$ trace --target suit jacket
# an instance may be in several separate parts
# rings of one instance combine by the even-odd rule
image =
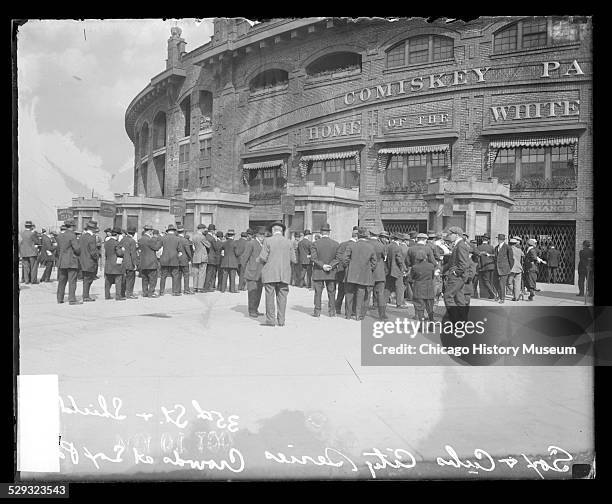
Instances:
[[[178,236],[179,240],[179,252],[181,253],[178,258],[179,262],[179,266],[189,266],[189,263],[193,257],[193,253],[192,244],[190,240],[184,236]]]
[[[514,255],[511,248],[508,244],[504,242],[501,246],[495,246],[495,265],[497,273],[501,276],[508,275],[512,268],[514,261]]]
[[[479,271],[491,271],[495,269],[495,250],[492,245],[488,244],[482,244],[477,247],[477,251],[479,258]],[[491,254],[491,256],[487,256],[486,254]]]
[[[247,239],[242,237],[235,241],[235,252],[238,258],[239,265],[244,266],[246,262],[245,253],[247,244],[249,243]]]
[[[373,273],[376,268],[377,262],[376,254],[374,246],[366,239],[360,239],[351,246],[347,247],[345,254],[345,267],[347,268],[345,276],[346,282],[355,284],[368,286],[374,284],[374,280]]]
[[[578,271],[585,273],[587,272],[587,266],[590,262],[592,268],[592,264],[594,256],[593,250],[590,248],[586,249],[579,250],[579,258]]]
[[[245,251],[243,255],[245,258],[245,268],[244,273],[246,280],[253,281],[261,281],[263,264],[257,260],[261,252],[262,246],[257,239],[249,240],[245,245]]]
[[[104,242],[105,258],[105,264],[104,273],[109,274],[120,275],[124,273],[125,269],[123,265],[117,263],[118,258],[123,258],[124,253],[124,249],[121,243],[116,238],[112,238]]]
[[[237,243],[234,239],[227,239],[222,245],[223,255],[221,259],[221,268],[230,268],[237,269],[239,264],[238,253],[236,249]]]
[[[81,270],[85,272],[97,273],[98,269],[99,252],[97,247],[96,236],[84,231],[79,241],[81,251],[79,257]]]
[[[352,243],[356,243],[352,240],[348,240],[339,244],[337,251],[336,258],[338,262],[336,269],[336,274],[340,273],[342,278],[345,271],[344,259],[346,251],[347,246]]]
[[[160,237],[150,237],[144,233],[138,241],[140,270],[150,270],[157,269],[157,259],[156,252],[162,247],[162,242]]]
[[[162,254],[160,258],[160,265],[167,267],[179,267],[179,259],[178,254],[180,247],[180,240],[179,236],[175,234],[170,232],[162,237],[162,245],[163,249]]]
[[[71,268],[78,269],[78,256],[80,253],[80,246],[78,241],[74,232],[67,230],[58,234],[57,239],[58,263],[58,268]]]
[[[210,242],[211,246],[208,252],[208,264],[213,265],[219,266],[221,262],[221,250],[223,243],[216,237],[211,237]]]
[[[194,249],[192,260],[193,264],[199,264],[208,262],[208,252],[206,246],[207,240],[202,233],[196,232],[191,239]]]
[[[547,263],[548,267],[558,267],[560,262],[560,254],[559,250],[555,249],[550,249],[548,250],[547,259]]]
[[[124,271],[136,270],[138,266],[138,262],[137,245],[135,239],[129,235],[127,235],[119,242],[124,249],[124,253],[123,260]]]
[[[538,272],[538,252],[536,248],[532,246],[526,253],[524,257],[524,272],[528,273],[531,272]]]
[[[406,270],[405,262],[402,250],[398,244],[394,242],[390,242],[387,249],[387,267],[388,275],[394,278],[401,278]]]
[[[450,275],[454,275],[463,278],[464,282],[468,278],[471,259],[470,256],[470,246],[462,239],[454,246],[448,261],[445,267],[445,271]]]
[[[375,250],[377,263],[376,268],[373,273],[373,278],[374,282],[380,282],[386,280],[387,272],[387,266],[385,261],[386,253],[387,253],[385,245],[377,239],[375,240],[371,240],[371,243]]]
[[[56,245],[50,237],[46,235],[42,235],[41,240],[41,249],[39,255],[39,261],[42,263],[52,262],[54,260],[55,254]]]
[[[416,258],[419,252],[420,251],[426,255],[426,261],[434,265],[436,264],[432,249],[427,245],[422,245],[418,243],[408,248],[406,263],[409,268],[417,263]]]
[[[25,230],[20,233],[21,239],[19,245],[19,249],[20,257],[24,258],[27,257],[34,257],[38,256],[38,250],[36,246],[39,244],[39,239],[38,234],[28,229]]]
[[[336,257],[337,251],[339,246],[338,242],[328,237],[324,236],[313,243],[310,250],[313,263],[313,267],[312,280],[335,280],[336,271],[335,270],[339,261]],[[333,267],[328,273],[322,269],[325,263]]]
[[[435,290],[433,281],[435,266],[431,263],[425,260],[414,264],[411,269],[410,276],[413,281],[412,285],[413,293],[413,297],[416,299],[435,299]]]
[[[281,234],[275,234],[272,236],[264,239],[258,260],[264,264],[261,273],[263,283],[271,283],[280,282],[289,284],[291,280],[291,263],[296,263],[297,259],[293,248],[290,241]]]
[[[306,238],[304,238],[298,242],[298,263],[302,265],[306,265],[310,264],[311,258],[310,259],[311,252],[312,242]]]

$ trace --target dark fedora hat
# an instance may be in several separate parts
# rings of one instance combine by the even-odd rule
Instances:
[[[282,227],[282,232],[284,233],[286,229],[286,227],[284,223],[280,221],[274,221],[276,222],[272,222],[268,227],[269,230],[271,231],[273,227],[280,226],[278,227]],[[306,234],[311,234],[309,230],[307,230],[303,233]]]
[[[26,221],[25,220],[25,225],[24,225],[26,228],[31,227],[33,227],[33,225],[32,221],[28,221],[30,220]]]
[[[69,219],[69,220],[64,221],[64,226],[69,227],[74,227],[76,225],[74,221],[74,220]]]
[[[201,223],[199,225],[198,223],[197,229],[207,229],[207,226],[205,224]]]
[[[247,231],[242,231],[244,232],[241,232],[241,237],[245,237],[245,238],[249,236],[249,233],[245,232]]]
[[[331,231],[331,228],[329,224],[327,223],[326,223],[321,226],[320,231],[323,232]]]
[[[97,230],[98,229],[98,225],[97,221],[93,220],[89,220],[86,226],[87,229],[93,229]]]
[[[369,231],[367,228],[363,227],[359,227],[357,231],[358,231],[358,237],[361,238],[365,238],[369,237]]]
[[[167,227],[166,231],[176,231],[177,229],[175,225],[173,224],[169,224]]]
[[[254,232],[256,234],[264,235],[266,231],[265,227],[264,226],[260,226],[256,228]]]
[[[505,240],[506,236],[506,235],[501,233],[499,234],[498,234],[497,238],[500,239],[501,239]]]
[[[113,227],[111,231],[112,234],[120,234],[122,233],[122,229],[118,227]]]
[[[145,224],[143,228],[144,231],[153,230],[153,228],[151,224]]]
[[[177,225],[177,232],[184,232],[185,230],[183,225],[179,225],[178,227]]]
[[[104,229],[105,234],[106,233],[109,233],[113,230],[109,227],[108,227]]]
[[[219,231],[216,231],[216,236],[220,238],[223,237],[223,233],[220,229]]]
[[[234,229],[228,229],[228,231],[226,233],[227,236],[234,236],[235,234],[235,233]]]
[[[377,235],[380,237],[384,237],[389,238],[390,236],[388,232],[384,230],[382,231]]]
[[[211,231],[216,231],[216,226],[214,224],[210,224],[208,227],[208,230]]]
[[[310,230],[309,229],[305,229],[303,233],[304,236],[309,235],[311,235],[312,234]]]

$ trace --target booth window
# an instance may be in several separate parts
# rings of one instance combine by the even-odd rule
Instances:
[[[430,179],[448,176],[448,156],[443,152],[425,152],[417,154],[394,154],[390,155],[385,171],[385,181],[387,185],[404,186],[408,185],[413,182],[424,182]]]
[[[259,74],[250,81],[250,88],[251,92],[270,91],[287,87],[289,78],[287,71],[280,69],[269,69]]]
[[[572,161],[573,155],[569,146],[551,147],[551,167],[552,177],[568,177],[575,178],[576,175]]]
[[[358,176],[355,157],[342,159],[332,159],[312,161],[311,167],[306,176],[306,181],[312,181],[317,185],[327,185],[328,182],[334,182],[337,186],[350,188],[358,185]]]
[[[410,65],[430,63],[452,59],[454,55],[454,42],[452,38],[438,35],[423,35],[413,37],[402,41],[390,48],[387,52],[387,68],[392,68]]]
[[[574,20],[558,18],[548,18],[536,17],[522,20],[503,27],[494,34],[494,53],[500,53],[512,51],[528,50],[579,42],[580,38],[580,24]]]
[[[249,170],[249,185],[251,194],[258,193],[272,192],[283,188],[285,184],[285,179],[282,177],[281,168],[266,168]]]
[[[352,72],[357,73],[361,72],[362,64],[362,58],[360,54],[351,52],[334,52],[336,53],[327,54],[319,58],[307,66],[306,70],[307,76],[316,77],[342,72]]]
[[[545,178],[545,148],[523,148],[521,155],[521,179],[532,178]]]

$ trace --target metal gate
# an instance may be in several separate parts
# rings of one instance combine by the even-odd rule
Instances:
[[[560,252],[560,257],[559,266],[557,272],[557,283],[574,284],[575,268],[575,246],[576,234],[575,221],[559,221],[555,222],[547,221],[509,221],[509,237],[520,236],[523,240],[521,245],[525,252],[527,248],[526,240],[530,238],[535,238],[538,242],[538,248],[545,253],[549,245],[554,245],[556,249]],[[538,275],[538,281],[543,282],[547,282],[547,267],[544,265],[540,265]]]
[[[395,220],[387,220],[382,222],[384,230],[390,233],[408,233],[412,231],[415,231],[419,233],[427,233],[427,220],[407,220],[403,221]]]

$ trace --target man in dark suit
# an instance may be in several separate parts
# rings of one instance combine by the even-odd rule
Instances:
[[[167,228],[166,233],[162,238],[162,254],[160,258],[161,273],[160,286],[160,296],[164,296],[166,278],[170,276],[172,279],[172,296],[180,296],[179,275],[179,262],[180,240],[176,233],[177,229],[175,225],[171,224]]]
[[[336,270],[336,276],[337,294],[335,304],[335,309],[336,313],[341,313],[342,309],[342,304],[345,298],[346,279],[345,276],[346,270],[344,266],[344,259],[347,247],[357,242],[358,238],[357,226],[354,226],[352,233],[352,237],[348,240],[339,244],[336,257],[338,262]],[[349,317],[348,313],[354,311],[354,306],[349,309],[345,302],[345,316]]]
[[[358,241],[352,245],[347,247],[345,254],[344,263],[346,270],[346,301],[349,310],[352,310],[353,302],[355,298],[355,312],[350,312],[347,318],[352,318],[356,320],[363,320],[366,314],[365,303],[366,288],[374,285],[374,280],[373,273],[376,268],[377,261],[375,250],[369,240],[369,231],[364,227],[358,228]]]
[[[547,263],[547,279],[548,283],[556,283],[556,273],[560,263],[560,252],[556,249],[554,245],[550,245],[548,250],[546,259]]]
[[[221,246],[219,239],[216,235],[216,228],[214,224],[208,226],[208,233],[206,237],[209,244],[208,251],[208,263],[206,273],[205,287],[204,292],[213,292],[215,289],[215,284],[217,276],[217,270],[220,264],[221,260],[220,252]]]
[[[150,224],[146,224],[143,230],[143,234],[138,241],[139,264],[142,281],[142,296],[155,298],[159,296],[155,292],[157,281],[157,271],[158,261],[156,253],[162,246],[161,237],[153,235],[153,229]]]
[[[593,296],[593,287],[594,283],[593,270],[594,253],[591,247],[590,241],[586,240],[583,243],[583,249],[579,252],[578,275],[578,282],[579,292],[576,296],[584,296],[585,288],[585,279],[587,284],[587,296]]]
[[[469,275],[470,261],[470,247],[462,238],[463,231],[457,227],[450,227],[449,234],[446,238],[448,242],[452,243],[453,248],[448,261],[443,268],[447,276],[444,295],[444,300],[448,316],[453,322],[464,318],[466,314],[465,309],[467,305],[464,294],[464,286]]]
[[[248,242],[248,232],[241,232],[241,235],[239,239],[235,241],[235,252],[238,258],[238,270],[237,270],[239,279],[238,288],[241,291],[246,290],[246,279],[244,276],[244,271],[246,260],[244,256],[246,251],[246,246]]]
[[[489,242],[489,235],[483,235],[481,244],[477,246],[476,250],[479,260],[478,271],[480,290],[480,297],[484,297],[483,290],[483,285],[488,293],[489,300],[490,299],[498,300],[497,290],[493,286],[493,282],[495,266],[495,251]]]
[[[22,262],[23,274],[24,280],[26,284],[37,284],[37,262],[39,238],[37,233],[34,230],[34,224],[30,221],[26,221],[25,226],[26,229],[22,232],[20,236],[19,251]]]
[[[185,235],[184,227],[182,225],[178,227],[177,231],[180,242],[178,257],[179,261],[179,272],[178,291],[181,292],[181,277],[183,286],[182,292],[187,295],[195,294],[190,288],[189,281],[190,274],[189,265],[193,255],[193,247],[191,242]]]
[[[41,249],[39,255],[39,262],[45,266],[45,269],[41,277],[40,282],[51,282],[51,275],[55,259],[55,254],[56,244],[52,235],[51,232],[45,232],[41,237]]]
[[[422,250],[417,250],[414,254],[412,259],[414,263],[411,268],[410,275],[413,281],[413,302],[415,309],[415,316],[417,320],[423,320],[425,311],[427,311],[429,321],[434,321],[434,300],[435,296],[434,277],[435,265],[428,261],[426,253]]]
[[[104,242],[105,258],[105,266],[104,270],[105,280],[105,300],[111,300],[110,287],[115,284],[115,300],[120,301],[127,299],[122,294],[122,284],[124,272],[123,259],[124,253],[124,249],[118,240],[118,236],[122,233],[120,228],[113,228],[109,239]]]
[[[131,226],[123,237],[120,242],[121,245],[124,249],[123,263],[124,269],[124,274],[122,278],[122,288],[121,286],[122,297],[126,297],[128,299],[136,299],[139,297],[133,294],[136,274],[138,266],[137,244],[134,238],[133,239],[136,229]]]
[[[248,301],[248,312],[250,317],[256,318],[264,314],[259,311],[263,287],[261,273],[263,264],[257,260],[261,253],[262,245],[264,239],[265,229],[261,227],[256,230],[254,239],[247,241],[244,254],[245,262],[244,274],[246,281]]]
[[[427,235],[424,233],[419,233],[415,236],[416,242],[408,248],[406,262],[407,267],[411,267],[417,263],[416,257],[425,253],[426,261],[436,266],[436,260],[435,260],[432,248],[427,244]]]
[[[226,291],[228,276],[230,281],[229,292],[232,293],[237,293],[235,279],[239,264],[238,253],[236,249],[236,242],[234,239],[235,233],[233,229],[229,229],[226,234],[227,239],[222,245],[222,252],[221,267],[223,272],[221,288],[221,293]]]
[[[58,276],[57,299],[57,303],[63,303],[65,291],[66,283],[68,283],[69,291],[69,303],[73,305],[76,304],[82,304],[82,301],[77,301],[76,296],[76,292],[78,257],[80,253],[80,247],[77,241],[74,233],[75,223],[71,220],[64,221],[65,230],[59,234],[57,238],[58,262]]]
[[[99,232],[97,222],[93,220],[89,220],[83,233],[79,241],[80,249],[79,261],[81,266],[81,270],[83,275],[83,302],[92,302],[96,300],[90,296],[90,288],[97,274],[98,270],[99,253],[97,245],[95,233]]]
[[[498,244],[495,248],[495,267],[496,285],[499,298],[499,303],[505,303],[507,280],[514,263],[514,255],[510,246],[505,242],[506,236],[503,234],[498,234]]]
[[[258,261],[263,264],[261,274],[266,296],[266,322],[261,325],[272,326],[284,326],[287,298],[291,276],[291,263],[297,262],[294,250],[289,240],[284,237],[286,226],[281,222],[273,222],[270,227],[271,236],[264,239]]]
[[[311,247],[311,256],[313,264],[312,281],[314,288],[314,309],[313,316],[319,317],[321,310],[321,302],[323,287],[325,285],[328,297],[328,314],[331,318],[336,316],[335,297],[336,288],[335,279],[335,270],[338,263],[336,256],[339,245],[338,242],[330,238],[331,227],[326,223],[321,228],[321,238],[315,241]]]
[[[312,274],[311,251],[312,242],[309,239],[312,235],[310,230],[306,229],[304,232],[304,236],[298,244],[298,261],[300,266],[299,275],[300,273],[299,282],[299,286],[302,287],[306,286],[310,289],[312,286]]]
[[[383,231],[379,234],[377,239],[372,241],[376,256],[377,261],[376,268],[373,273],[373,279],[374,283],[373,290],[373,305],[377,307],[378,310],[379,320],[387,320],[386,309],[387,300],[385,294],[386,273],[387,262],[386,264],[387,247],[389,239],[389,234],[385,231]]]
[[[385,296],[388,301],[392,292],[395,292],[396,298],[396,307],[401,308],[409,306],[404,301],[404,278],[406,271],[405,257],[400,246],[399,236],[395,234],[392,239],[387,248],[387,274],[385,290]]]

